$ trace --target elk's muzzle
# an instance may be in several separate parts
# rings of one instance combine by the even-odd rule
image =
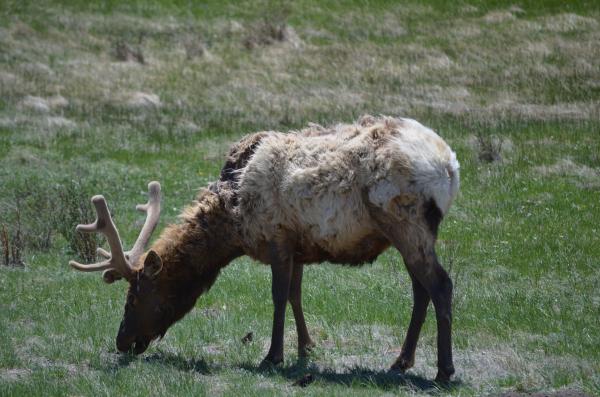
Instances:
[[[154,338],[146,336],[140,335],[136,335],[132,333],[128,333],[127,327],[124,325],[124,321],[122,321],[119,330],[116,340],[116,345],[118,350],[123,353],[133,353],[137,355],[143,353],[148,347],[153,339]]]

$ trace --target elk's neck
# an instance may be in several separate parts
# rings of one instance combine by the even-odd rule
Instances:
[[[167,227],[152,247],[159,255],[163,262],[163,271],[159,274],[160,280],[159,287],[162,292],[171,296],[175,295],[184,313],[190,310],[199,296],[213,285],[221,269],[243,253],[239,240],[235,222],[223,199],[218,194],[205,190],[200,192],[197,201],[183,211],[181,223]]]

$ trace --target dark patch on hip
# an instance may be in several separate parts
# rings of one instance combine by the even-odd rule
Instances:
[[[433,198],[424,203],[424,213],[426,221],[430,231],[432,232],[435,237],[437,237],[438,229],[439,226],[443,217],[442,213],[438,206]]]

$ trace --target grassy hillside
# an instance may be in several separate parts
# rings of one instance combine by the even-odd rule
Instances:
[[[279,394],[352,395],[397,393],[403,395],[498,395],[506,392],[569,391],[600,395],[600,36],[600,8],[597,1],[531,1],[395,2],[390,1],[198,2],[149,2],[4,1],[0,8],[0,395],[105,395]],[[408,116],[434,128],[455,150],[461,163],[461,193],[442,226],[437,251],[455,281],[454,328],[456,379],[449,390],[439,390],[430,381],[435,375],[435,320],[431,309],[417,351],[417,365],[405,376],[388,374],[408,326],[412,301],[410,282],[398,254],[390,249],[375,264],[356,269],[330,265],[312,266],[305,271],[304,303],[309,329],[318,347],[308,362],[297,362],[293,315],[286,320],[286,365],[270,373],[256,369],[268,347],[272,312],[269,269],[244,257],[227,267],[211,291],[199,300],[196,309],[139,358],[118,355],[114,343],[125,299],[125,282],[105,286],[98,275],[80,274],[66,264],[87,250],[72,232],[74,225],[90,215],[89,199],[95,193],[105,194],[126,246],[132,243],[142,223],[133,206],[145,201],[144,189],[149,180],[160,180],[164,194],[161,227],[173,221],[199,188],[216,179],[229,145],[244,134],[259,130],[291,130],[315,122],[327,125],[354,120],[364,113]],[[315,380],[305,390],[292,385],[307,373]],[[241,338],[252,331],[255,340],[243,345]]]

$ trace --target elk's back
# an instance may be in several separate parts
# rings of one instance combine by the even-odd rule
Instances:
[[[447,163],[452,160],[453,153],[445,142],[432,131],[412,120],[404,119],[380,118],[357,124],[336,126],[328,130],[315,127],[293,133],[270,133],[263,135],[240,175],[237,184],[238,211],[243,239],[251,251],[266,241],[273,241],[281,232],[290,233],[297,239],[299,257],[304,255],[306,262],[326,260],[351,263],[373,260],[388,244],[371,218],[364,202],[365,194],[371,202],[386,209],[397,196],[413,202],[425,200],[436,194],[428,186],[429,180],[446,171]]]

